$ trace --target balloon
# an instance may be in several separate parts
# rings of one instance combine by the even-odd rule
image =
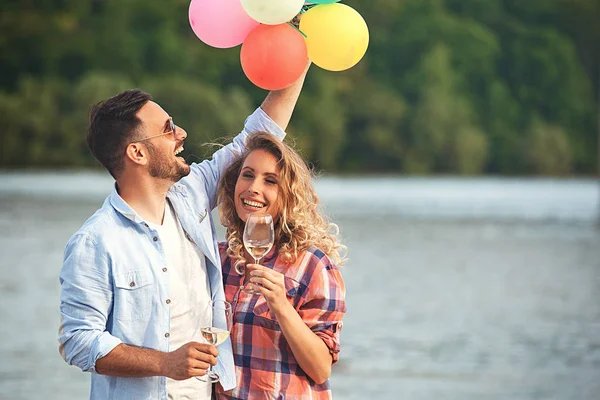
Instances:
[[[301,16],[300,29],[307,36],[306,40],[309,58],[318,66],[324,69],[334,71],[340,71],[350,68],[358,63],[366,52],[369,41],[369,32],[366,23],[360,14],[352,8],[343,4],[326,4],[314,6]]]
[[[248,79],[258,87],[268,90],[277,90],[285,88],[294,83],[303,73],[308,62],[306,44],[302,35],[294,28],[285,23],[278,25],[261,25],[255,28],[247,37],[242,45],[240,57],[242,68]]]
[[[304,1],[302,0],[241,0],[242,7],[243,7],[247,14],[255,20],[264,24],[276,25],[286,22],[292,19],[301,11]]]
[[[242,43],[250,31],[260,24],[248,16],[242,7],[239,0],[192,0],[189,9],[189,19],[191,27],[198,38],[208,45],[219,48],[227,48],[234,47]]]
[[[330,4],[335,3],[341,1],[339,0],[312,0],[309,2],[306,3],[315,4]]]

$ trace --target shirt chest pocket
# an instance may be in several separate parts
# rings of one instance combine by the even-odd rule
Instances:
[[[154,289],[154,278],[151,271],[147,270],[132,270],[134,271],[119,272],[114,275],[115,292],[114,297],[113,311],[115,319],[123,321],[131,321],[146,318],[151,314],[152,308],[152,300]]]

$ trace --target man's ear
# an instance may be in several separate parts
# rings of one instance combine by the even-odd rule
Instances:
[[[132,143],[127,146],[126,151],[126,157],[132,162],[139,165],[146,165],[148,162],[148,151],[146,147],[142,144],[138,142]]]

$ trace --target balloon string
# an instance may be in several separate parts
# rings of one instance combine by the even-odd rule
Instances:
[[[287,22],[288,26],[289,25],[296,30],[305,38],[307,38],[307,35],[303,32],[296,26],[292,23],[291,22]]]
[[[305,38],[309,37],[303,32],[299,29],[300,17],[300,16],[308,11],[308,10],[316,5],[312,4],[310,5],[304,5],[301,9],[296,17],[291,21],[287,22],[287,24],[294,28],[296,30]]]
[[[300,14],[302,14],[309,10],[310,9],[316,6],[318,6],[318,4],[305,4],[301,9]]]

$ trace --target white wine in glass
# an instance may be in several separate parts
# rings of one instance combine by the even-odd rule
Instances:
[[[211,312],[212,320],[217,316],[224,316],[226,323],[226,329],[209,326],[201,326],[200,331],[202,338],[208,343],[217,346],[226,341],[230,334],[230,330],[232,325],[232,321],[233,315],[232,306],[229,302],[221,300],[217,300],[213,301],[210,301],[207,306],[207,312]],[[214,383],[219,381],[219,377],[217,373],[213,371],[212,366],[210,366],[206,374],[207,375],[196,377],[198,379],[207,382]]]
[[[205,327],[201,329],[201,333],[203,338],[210,344],[217,346],[223,343],[228,338],[230,333],[228,330],[212,327]]]
[[[249,254],[254,258],[255,264],[259,264],[260,260],[270,251],[274,243],[274,228],[272,216],[269,214],[250,214],[246,221],[243,236],[244,245]],[[247,271],[244,269],[245,278],[242,290],[251,294],[261,294],[258,290],[252,288],[253,284],[249,283],[249,277]]]

